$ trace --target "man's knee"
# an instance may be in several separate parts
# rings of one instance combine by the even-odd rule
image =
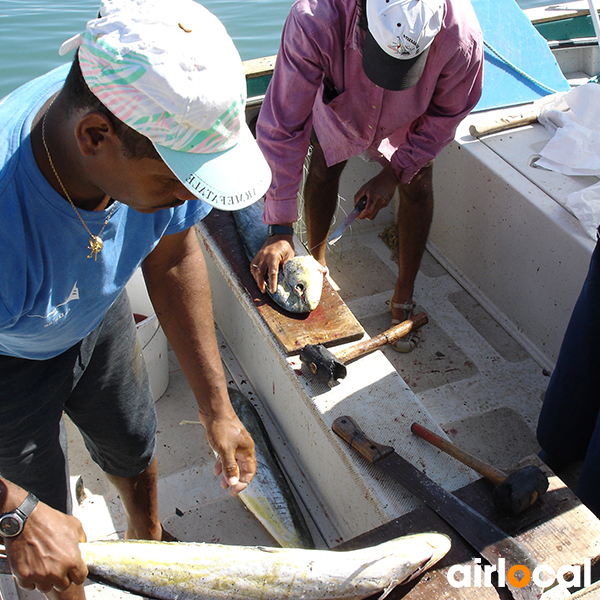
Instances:
[[[410,201],[422,202],[423,201],[431,201],[433,197],[433,161],[430,161],[417,173],[409,183],[405,184],[400,184],[400,193],[403,199],[405,198]]]

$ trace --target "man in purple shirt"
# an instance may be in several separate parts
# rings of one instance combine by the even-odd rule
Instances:
[[[412,314],[414,283],[428,236],[433,211],[432,160],[452,140],[458,123],[472,110],[481,96],[484,40],[475,14],[469,0],[296,0],[287,19],[273,75],[257,122],[257,139],[274,175],[265,199],[264,221],[271,226],[269,237],[251,264],[253,275],[263,292],[266,275],[273,286],[279,266],[293,256],[292,225],[297,219],[297,195],[309,142],[314,144],[304,193],[308,246],[314,257],[325,267],[326,237],[336,208],[339,178],[348,158],[362,154],[381,163],[383,169],[355,193],[355,203],[365,195],[368,203],[358,218],[372,219],[389,203],[398,187],[401,199],[398,217],[399,249],[399,275],[390,304],[394,323],[400,322]],[[406,352],[415,348],[419,336],[414,332],[396,344],[395,349]]]

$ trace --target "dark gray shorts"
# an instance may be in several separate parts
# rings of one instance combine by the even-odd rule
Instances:
[[[34,493],[42,501],[63,512],[70,512],[71,507],[65,430],[62,415],[64,411],[79,429],[92,458],[105,473],[121,477],[133,477],[147,469],[155,457],[156,413],[141,349],[137,341],[135,325],[127,296],[124,291],[107,313],[101,324],[81,342],[55,358],[38,361],[0,355],[0,475]]]

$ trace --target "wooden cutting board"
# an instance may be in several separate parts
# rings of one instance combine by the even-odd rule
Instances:
[[[287,355],[298,354],[306,344],[322,344],[326,346],[332,346],[361,339],[365,331],[339,295],[327,280],[324,281],[322,296],[318,308],[307,314],[296,314],[287,312],[279,306],[266,294],[261,293],[251,273],[248,259],[231,213],[215,209],[202,221],[213,239],[218,244],[236,276],[251,298],[258,311],[284,350]]]

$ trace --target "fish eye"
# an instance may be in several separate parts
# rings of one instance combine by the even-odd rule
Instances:
[[[296,286],[296,290],[300,292],[303,292],[305,288],[304,284],[300,283],[299,282]]]

